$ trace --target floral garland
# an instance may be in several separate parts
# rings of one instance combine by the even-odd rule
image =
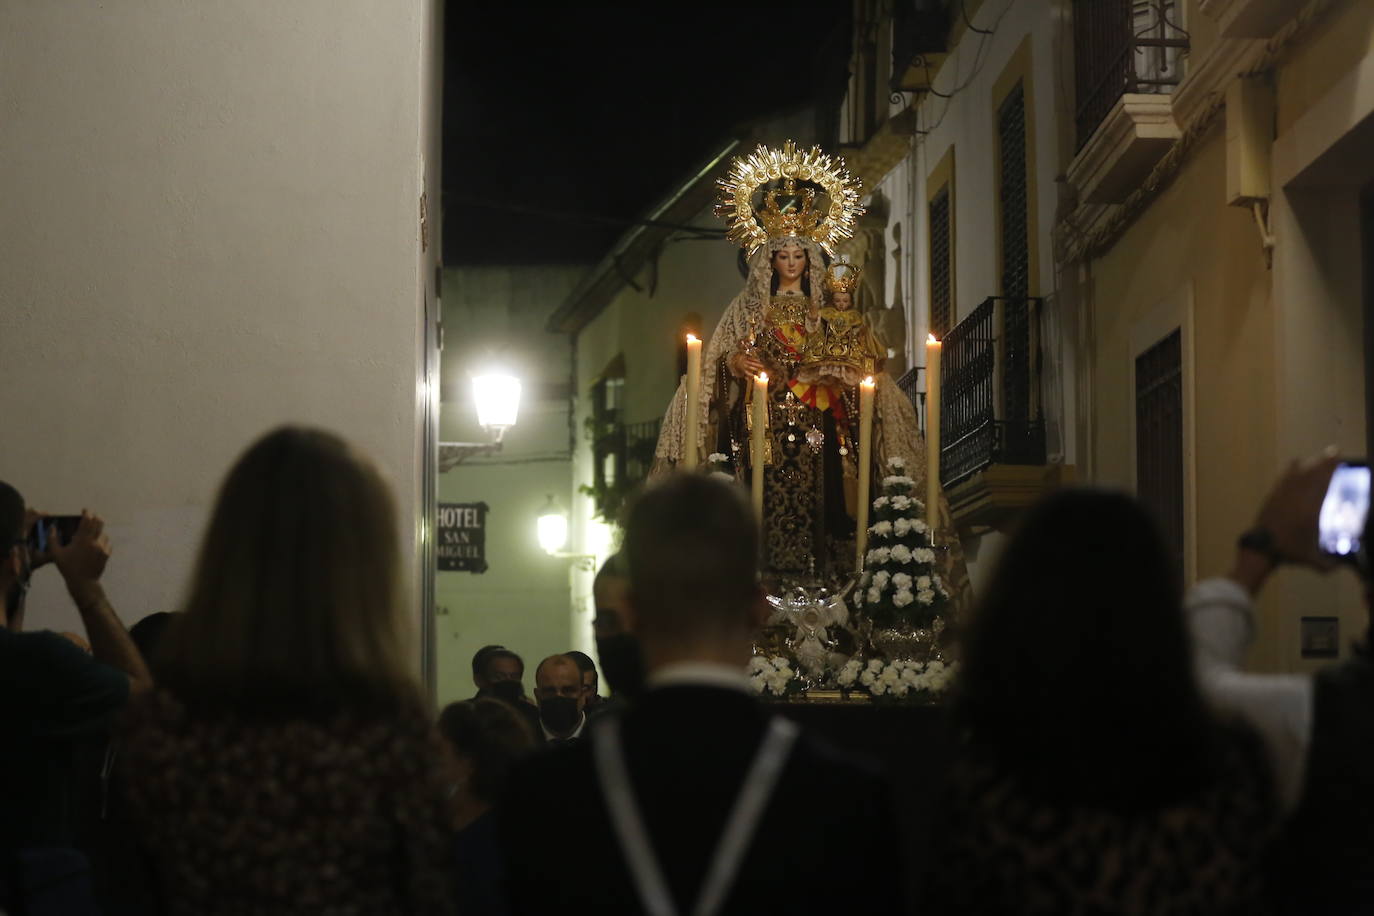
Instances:
[[[827,683],[833,681],[831,688],[850,693],[865,693],[875,700],[916,702],[936,702],[948,689],[959,669],[956,662],[869,659],[850,658],[832,678],[828,677],[819,683],[811,683],[793,667],[791,661],[783,656],[754,656],[748,670],[751,687],[756,695],[774,699],[781,699],[806,693],[809,689],[826,687]]]

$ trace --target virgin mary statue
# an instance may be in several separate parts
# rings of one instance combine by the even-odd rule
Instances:
[[[801,153],[789,142],[781,150],[760,146],[751,156],[734,160],[729,176],[719,181],[721,201],[716,210],[729,224],[729,238],[749,250],[747,283],[725,311],[705,347],[697,428],[686,430],[685,385],[680,384],[666,415],[655,451],[655,473],[670,471],[689,449],[745,482],[761,469],[751,467],[748,400],[753,377],[767,372],[768,420],[764,466],[763,567],[772,583],[788,583],[807,578],[838,583],[855,569],[855,493],[858,474],[859,381],[871,374],[875,387],[871,480],[879,481],[892,458],[900,459],[923,493],[926,461],[922,435],[911,403],[881,367],[887,353],[852,306],[857,271],[843,263],[830,264],[829,249],[852,234],[852,224],[861,212],[858,181],[849,176],[843,162],[816,149]],[[942,497],[945,580],[956,599],[967,594],[967,573]]]

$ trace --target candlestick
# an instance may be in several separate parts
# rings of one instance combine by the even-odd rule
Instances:
[[[752,463],[752,501],[757,520],[761,527],[763,520],[763,491],[765,460],[765,433],[768,421],[767,405],[768,391],[768,375],[761,371],[755,379],[753,389],[753,418],[751,459]]]
[[[942,343],[932,335],[928,335],[926,346],[926,403],[927,425],[926,431],[927,463],[926,475],[927,481],[926,506],[931,542],[934,543],[939,524],[940,474],[940,392]]]
[[[699,401],[701,358],[701,342],[694,334],[686,334],[687,360],[685,426],[682,445],[682,462],[685,470],[694,470],[698,464],[698,447],[700,407]]]
[[[864,568],[867,540],[870,503],[869,499],[872,459],[872,428],[875,385],[871,376],[863,380],[859,387],[860,414],[856,532],[857,561],[856,570],[861,572]]]

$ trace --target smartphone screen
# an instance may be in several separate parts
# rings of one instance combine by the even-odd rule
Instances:
[[[1359,552],[1369,510],[1371,491],[1371,470],[1367,464],[1351,462],[1340,464],[1332,475],[1319,515],[1319,547],[1326,554],[1337,557],[1354,559]]]

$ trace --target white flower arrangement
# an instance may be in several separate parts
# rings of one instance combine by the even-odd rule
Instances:
[[[899,511],[904,511],[910,508],[913,502],[910,497],[902,495],[891,496],[889,501],[892,507]]]
[[[880,510],[890,503],[889,497],[885,496],[880,496],[873,500],[872,507],[876,510]]]
[[[905,518],[900,518],[891,523],[892,529],[896,536],[901,537],[907,536],[912,531],[912,520]],[[883,524],[889,524],[885,522]]]
[[[930,606],[934,603],[935,594],[932,590],[926,589],[918,591],[916,595],[917,600],[924,606]]]
[[[893,596],[893,604],[900,608],[905,607],[911,604],[913,600],[913,593],[908,589],[898,589]]]
[[[915,481],[908,476],[902,475],[898,475],[883,477],[882,484],[884,488],[905,487],[915,487]]]
[[[915,580],[915,585],[917,589],[922,590],[930,589],[932,586],[932,578],[927,575],[922,575]]]
[[[925,564],[929,564],[933,563],[935,559],[935,555],[933,550],[929,548],[918,548],[910,553],[917,563]]]
[[[918,534],[926,534],[929,530],[928,524],[919,518],[910,520],[910,530]]]
[[[910,562],[912,558],[912,552],[906,545],[898,544],[890,548],[890,555],[891,559],[899,563],[905,564]]]
[[[751,659],[749,667],[751,687],[756,694],[770,693],[778,697],[785,696],[797,676],[787,658],[781,656],[765,657],[756,656]]]
[[[904,574],[899,573],[894,578],[887,570],[878,570],[873,575],[873,585],[881,589],[885,588],[889,580],[895,581]]]
[[[905,470],[906,466],[905,459],[899,456],[894,456],[889,458],[887,467],[895,473],[899,474]]]
[[[895,588],[900,589],[905,589],[909,590],[912,586],[913,580],[909,574],[903,572],[899,572],[892,576],[891,580]],[[887,574],[883,573],[884,577]]]
[[[916,694],[937,696],[945,691],[957,672],[957,666],[940,661],[921,662],[910,660],[899,660],[888,662],[878,659],[870,660],[866,665],[851,658],[842,669],[836,681],[845,689],[863,689],[875,698],[889,696],[903,698]]]
[[[889,521],[880,521],[869,527],[869,532],[876,536],[886,536],[890,534],[894,531],[894,523]],[[905,520],[897,520],[900,522]],[[899,530],[898,534],[902,534]]]
[[[711,464],[724,464],[728,462],[728,458],[724,453],[715,452],[708,455],[707,460]]]
[[[881,590],[875,585],[868,589],[866,597],[869,603],[878,603],[881,599]]]
[[[887,562],[891,554],[891,549],[884,547],[877,547],[869,550],[866,557],[867,563],[874,566]]]

